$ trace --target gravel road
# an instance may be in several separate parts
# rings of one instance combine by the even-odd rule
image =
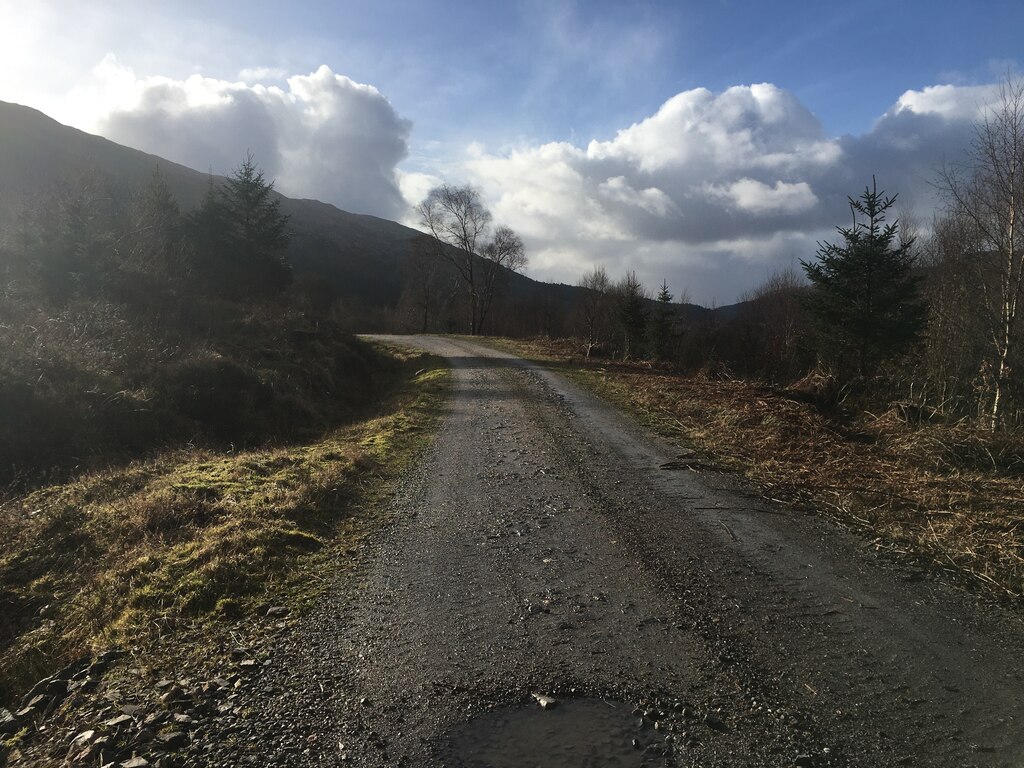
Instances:
[[[283,637],[259,680],[244,691],[246,716],[200,746],[209,764],[417,766],[1024,766],[1024,623],[1018,615],[874,553],[873,546],[817,517],[770,504],[729,476],[670,468],[680,452],[556,375],[508,355],[464,341],[427,337],[379,337],[446,356],[454,369],[453,402],[436,441],[395,497],[392,520],[361,553],[356,577],[341,578],[324,604]]]

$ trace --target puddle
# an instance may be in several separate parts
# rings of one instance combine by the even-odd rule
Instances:
[[[598,699],[561,700],[556,707],[545,710],[535,704],[502,708],[480,716],[453,729],[439,751],[440,762],[445,766],[471,768],[643,768],[668,765],[664,750],[664,736],[649,727],[641,727],[640,718],[631,714],[632,706],[618,702],[608,703]]]

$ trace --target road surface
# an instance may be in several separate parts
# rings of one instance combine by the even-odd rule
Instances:
[[[253,764],[405,766],[1024,766],[1024,646],[1021,617],[907,567],[881,559],[867,543],[812,515],[769,504],[729,475],[666,469],[680,452],[560,377],[516,358],[460,339],[381,337],[448,357],[454,372],[452,402],[436,441],[393,500],[393,521],[375,537],[354,577],[341,578],[328,599],[285,638],[259,686],[247,692],[250,725],[207,750],[216,763]]]

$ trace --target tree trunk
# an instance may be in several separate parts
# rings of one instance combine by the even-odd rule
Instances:
[[[990,417],[990,427],[993,432],[997,430],[1001,416],[1002,396],[1004,385],[1008,370],[1007,361],[1008,345],[1004,345],[1001,351],[995,378],[993,398],[993,402]]]

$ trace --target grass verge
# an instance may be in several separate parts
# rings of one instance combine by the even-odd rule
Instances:
[[[898,406],[878,415],[866,413],[829,415],[778,390],[747,381],[671,374],[642,363],[614,363],[584,360],[569,341],[516,341],[492,339],[495,345],[553,368],[628,411],[655,430],[696,452],[700,466],[738,473],[757,484],[767,498],[816,510],[868,535],[879,548],[918,560],[1018,602],[1024,592],[1024,438],[1021,434],[994,435],[965,423],[914,423]]]
[[[334,430],[321,439],[299,445],[231,453],[184,449],[121,468],[85,474],[74,481],[46,487],[0,506],[0,656],[0,704],[10,702],[36,680],[90,650],[170,636],[186,624],[191,638],[203,627],[227,623],[263,601],[287,599],[292,605],[311,599],[324,582],[322,572],[367,531],[366,518],[389,486],[429,439],[445,404],[449,375],[441,360],[425,355],[389,350],[398,359],[390,387],[383,387],[378,408],[366,418]]]

